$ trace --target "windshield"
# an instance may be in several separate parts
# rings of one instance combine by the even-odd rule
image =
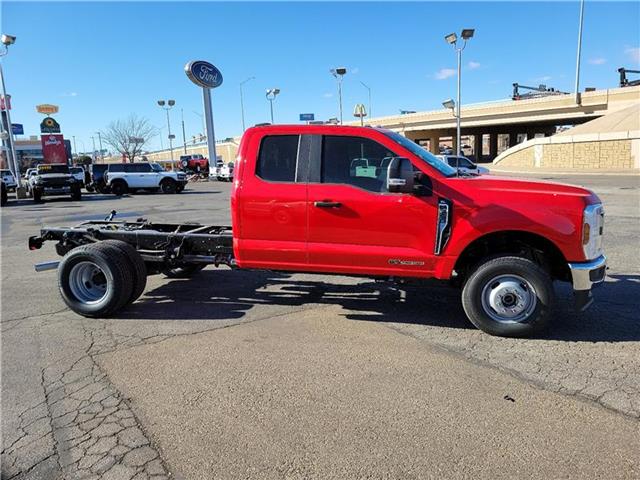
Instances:
[[[437,158],[437,157],[430,153],[414,142],[395,132],[381,130],[384,134],[411,152],[426,163],[446,176],[456,176],[456,170]]]
[[[153,171],[160,172],[164,171],[162,167],[159,164],[155,163],[151,163],[151,167]]]
[[[64,164],[44,164],[42,165],[38,165],[37,170],[39,174],[69,174],[69,167]]]
[[[1,173],[2,177],[12,177],[12,174],[10,170],[2,170]]]
[[[72,174],[76,174],[84,172],[82,171],[84,170],[80,167],[73,167],[69,169]]]

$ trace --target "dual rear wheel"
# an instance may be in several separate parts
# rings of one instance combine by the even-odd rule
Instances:
[[[125,242],[114,240],[108,240],[99,243],[77,247],[65,255],[58,269],[59,288],[64,301],[71,310],[86,317],[102,317],[107,316],[132,303],[141,295],[146,286],[147,274],[144,262],[134,248]]]

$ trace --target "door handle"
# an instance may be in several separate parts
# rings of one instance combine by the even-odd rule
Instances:
[[[316,201],[314,202],[314,206],[320,208],[337,208],[341,207],[342,204],[340,202],[336,202],[327,200],[322,200],[324,201]]]

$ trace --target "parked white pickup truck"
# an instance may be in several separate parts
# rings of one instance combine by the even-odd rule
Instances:
[[[179,193],[183,191],[187,182],[186,175],[181,172],[165,171],[158,163],[120,163],[116,164],[110,164],[104,176],[106,184],[110,188],[112,193],[119,196],[140,189],[155,191],[161,190],[164,193]]]

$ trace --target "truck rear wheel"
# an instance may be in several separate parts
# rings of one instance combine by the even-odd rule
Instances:
[[[124,241],[116,240],[106,240],[97,245],[108,245],[114,247],[126,256],[132,266],[133,280],[133,284],[130,296],[125,304],[126,305],[133,303],[140,297],[146,288],[147,280],[147,270],[144,262],[141,256],[134,247]]]
[[[104,317],[114,313],[124,306],[130,298],[133,285],[133,268],[126,255],[113,246],[96,244],[82,246],[75,248],[65,255],[58,269],[59,288],[63,299],[67,306],[74,312],[86,317]]]
[[[554,293],[552,281],[547,272],[534,262],[522,257],[504,256],[491,259],[479,265],[471,274],[465,284],[462,293],[462,302],[465,312],[472,323],[481,330],[492,335],[511,337],[528,337],[542,332],[548,325],[554,301]]]
[[[119,196],[125,195],[128,191],[128,186],[125,182],[121,180],[116,180],[118,181],[113,181],[111,185],[111,190],[114,195]]]

